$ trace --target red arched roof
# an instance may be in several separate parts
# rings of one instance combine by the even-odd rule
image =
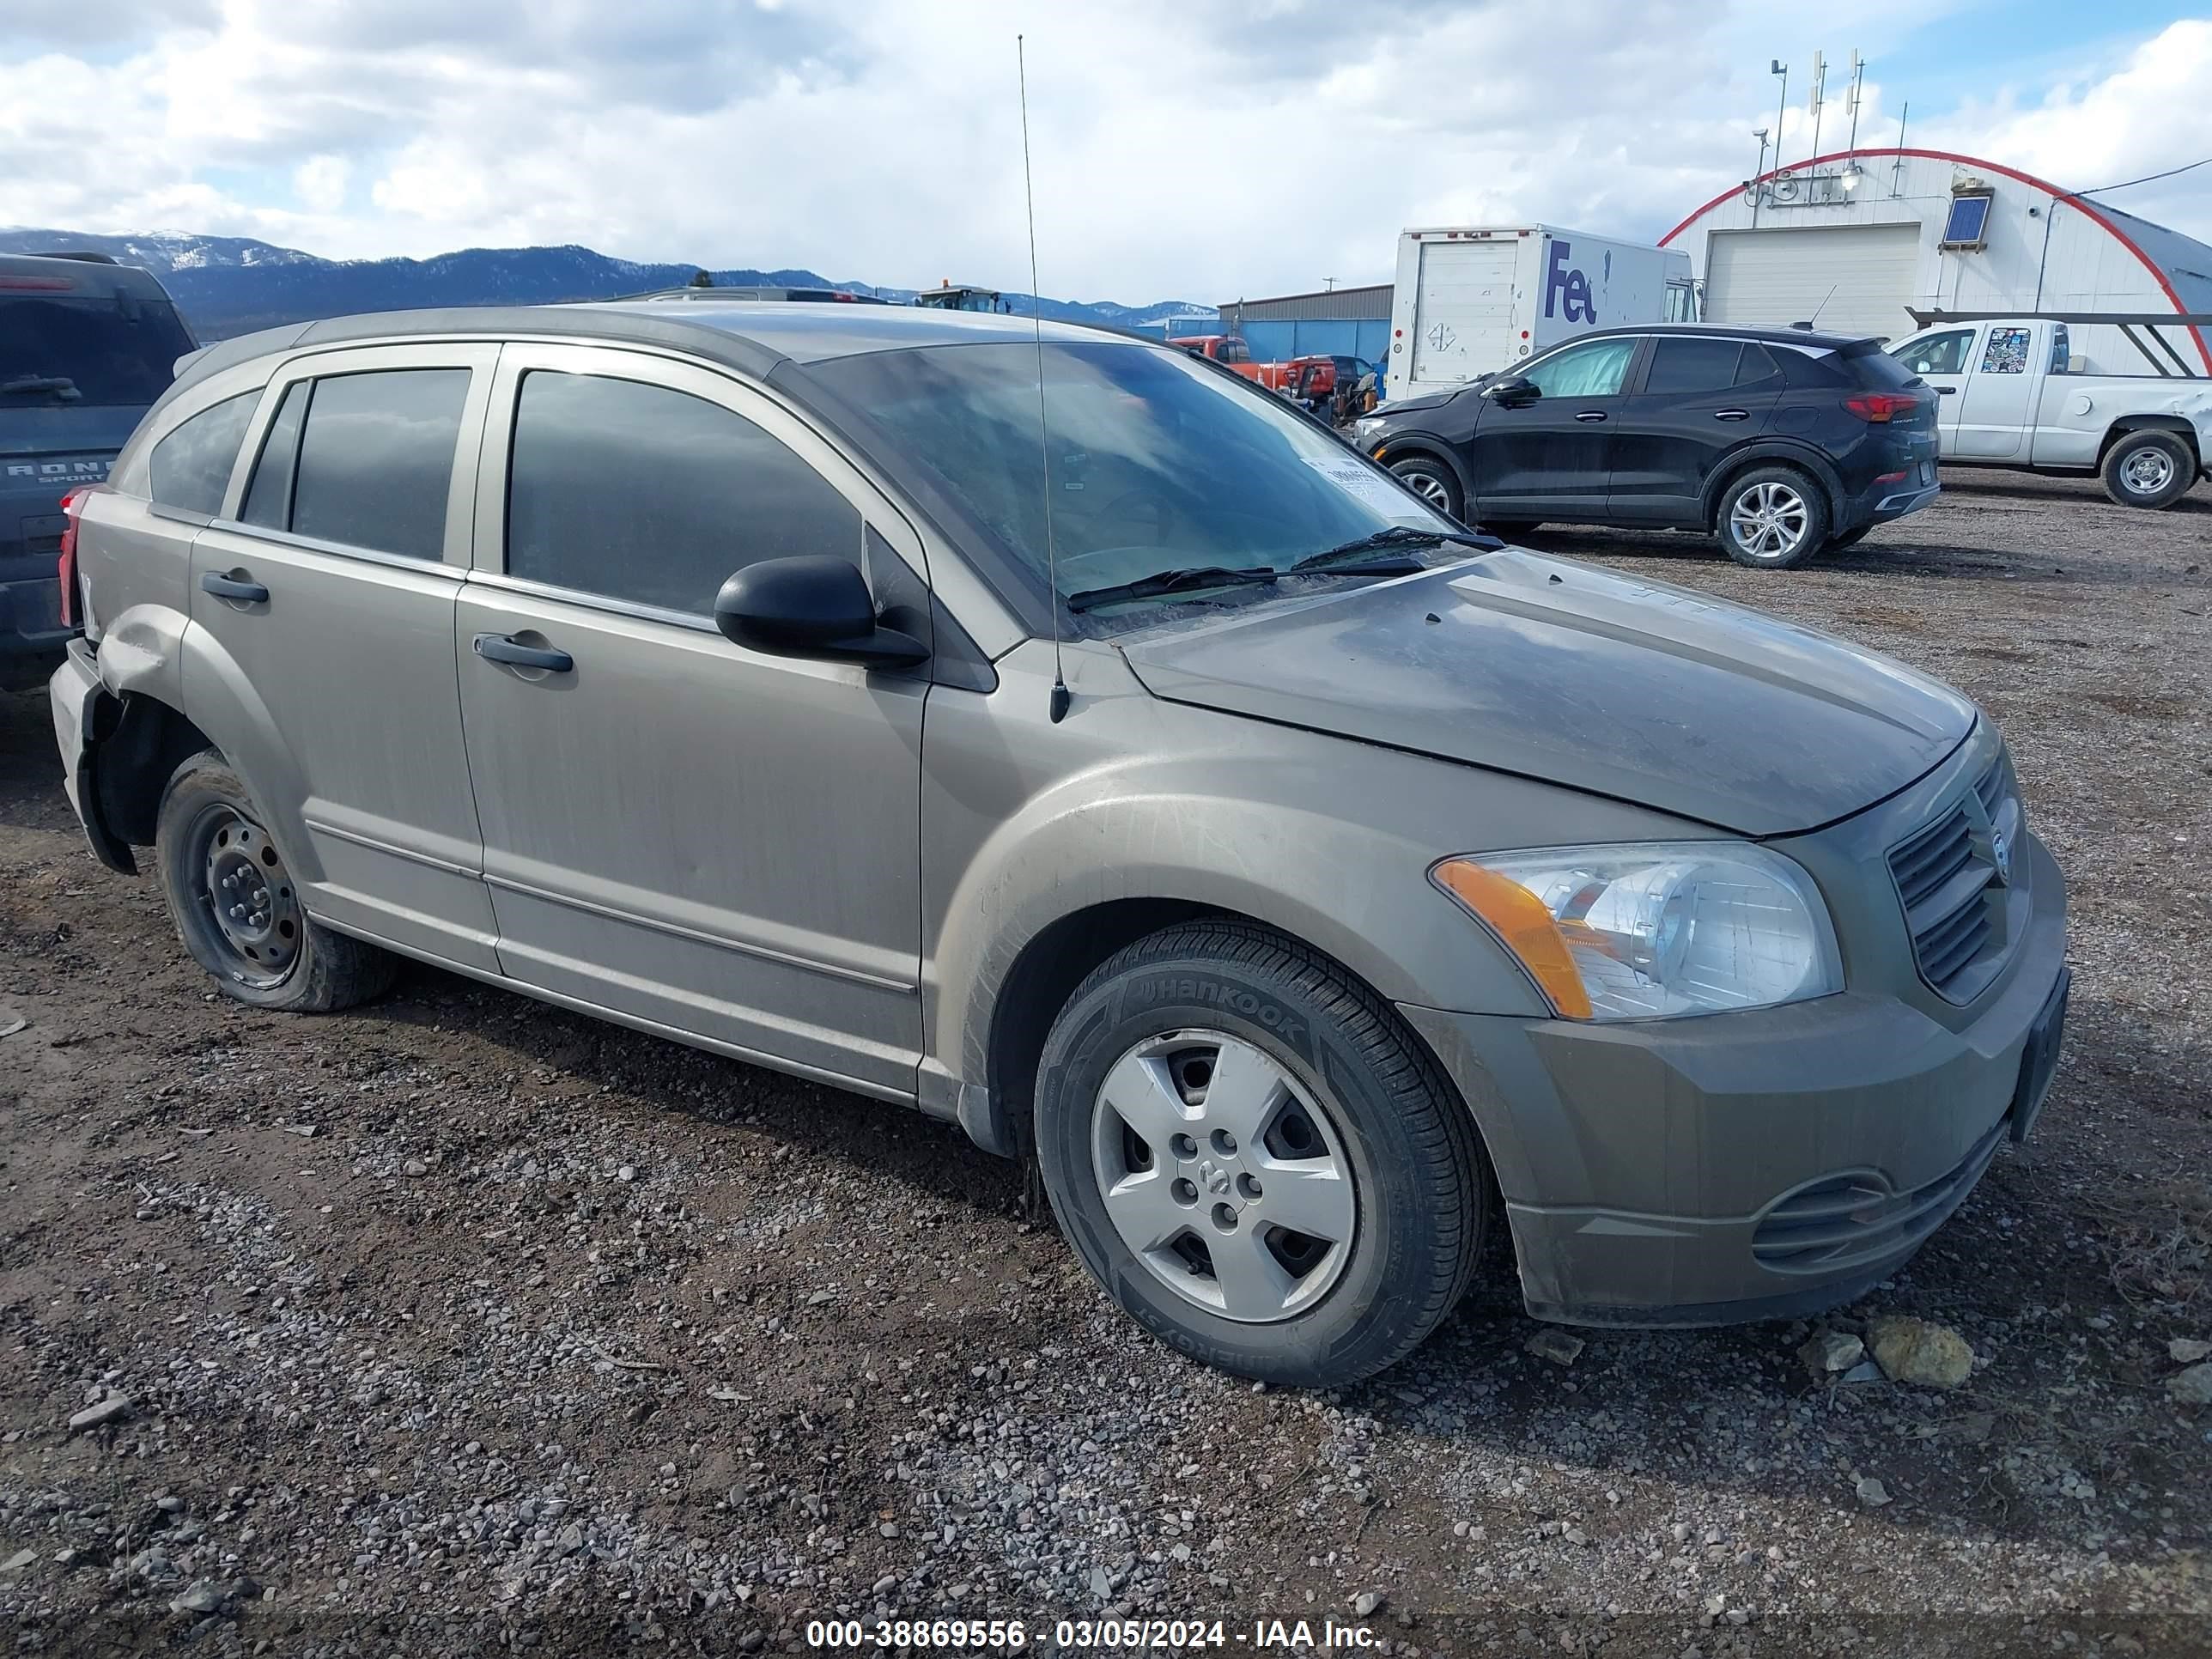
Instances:
[[[1785,172],[1795,172],[1820,164],[1857,157],[1898,156],[1945,161],[2006,177],[2066,201],[2103,228],[2139,260],[2179,314],[2189,311],[2172,286],[2163,269],[2128,234],[2091,202],[2039,178],[2008,166],[1953,152],[1915,148],[1882,147],[1828,153],[1767,171],[1747,183],[1763,183]],[[1712,197],[1660,238],[1660,246],[1668,246],[1696,221],[1747,187],[1739,184]],[[2212,370],[2212,346],[2208,346],[2200,331],[2189,330],[2209,370]]]

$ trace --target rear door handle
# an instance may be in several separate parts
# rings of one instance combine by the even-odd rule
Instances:
[[[473,648],[479,656],[494,662],[560,672],[570,672],[574,665],[571,654],[556,647],[528,646],[510,636],[480,632],[473,636]]]
[[[1584,410],[1577,413],[1574,417],[1580,422],[1601,422],[1608,419],[1605,411],[1595,410]]]
[[[200,585],[204,591],[219,598],[245,603],[266,603],[270,596],[265,585],[248,580],[242,580],[211,572],[202,574]]]
[[[1715,412],[1714,418],[1723,421],[1741,421],[1748,418],[1748,411],[1741,409],[1725,409]]]
[[[1936,389],[1941,396],[1954,396],[1957,390],[1956,386],[1939,386]]]

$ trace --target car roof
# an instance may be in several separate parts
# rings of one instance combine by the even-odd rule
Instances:
[[[1696,323],[1668,323],[1619,326],[1586,331],[1558,343],[1563,345],[1579,340],[1612,336],[1674,336],[1752,341],[1831,350],[1862,343],[1879,343],[1871,337],[1780,326],[1735,326]]]
[[[550,337],[656,345],[716,361],[763,380],[787,362],[804,366],[861,354],[929,346],[1032,340],[1034,331],[1052,343],[1118,339],[1157,347],[1162,343],[1106,326],[1044,320],[1039,325],[1024,316],[889,305],[807,305],[762,301],[702,300],[681,305],[639,300],[523,307],[459,307],[364,313],[287,325],[226,340],[179,362],[177,390],[216,371],[261,356],[305,347],[432,337]]]
[[[57,250],[47,255],[0,253],[0,279],[15,278],[19,281],[0,286],[0,293],[64,295],[81,298],[112,298],[127,293],[137,298],[169,303],[169,296],[151,271],[69,250]]]

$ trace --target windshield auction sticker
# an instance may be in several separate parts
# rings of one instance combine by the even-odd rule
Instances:
[[[1348,456],[1305,457],[1305,463],[1351,496],[1395,521],[1413,524],[1432,523],[1435,515],[1409,495],[1376,473],[1367,464]]]

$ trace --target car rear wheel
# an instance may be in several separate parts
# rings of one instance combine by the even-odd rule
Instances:
[[[1723,546],[1737,562],[1754,568],[1787,568],[1801,564],[1826,544],[1830,517],[1824,492],[1812,477],[1794,467],[1778,465],[1753,468],[1731,481],[1722,495],[1715,528]]]
[[[1462,502],[1459,484],[1447,464],[1426,456],[1413,456],[1390,463],[1390,470],[1431,507],[1458,522],[1461,519]]]
[[[1089,975],[1054,1024],[1041,1059],[1034,1123],[1039,1170],[1060,1224],[1090,1272],[1141,1326],[1187,1355],[1242,1375],[1297,1387],[1335,1387],[1372,1375],[1411,1352],[1449,1312],[1464,1289],[1487,1218],[1489,1181],[1469,1114],[1389,1006],[1309,951],[1249,924],[1196,923],[1166,930],[1127,947]]]
[[[2109,498],[2120,506],[2148,508],[2164,508],[2189,490],[2197,471],[2196,459],[2180,438],[2168,432],[2150,430],[2126,434],[2110,448],[2101,468],[2103,483]]]
[[[306,915],[294,878],[241,781],[218,752],[210,749],[183,762],[165,787],[156,821],[156,862],[171,917],[189,953],[233,998],[256,1006],[297,1012],[329,1012],[374,997],[389,986],[398,964],[388,951],[324,928]]]

